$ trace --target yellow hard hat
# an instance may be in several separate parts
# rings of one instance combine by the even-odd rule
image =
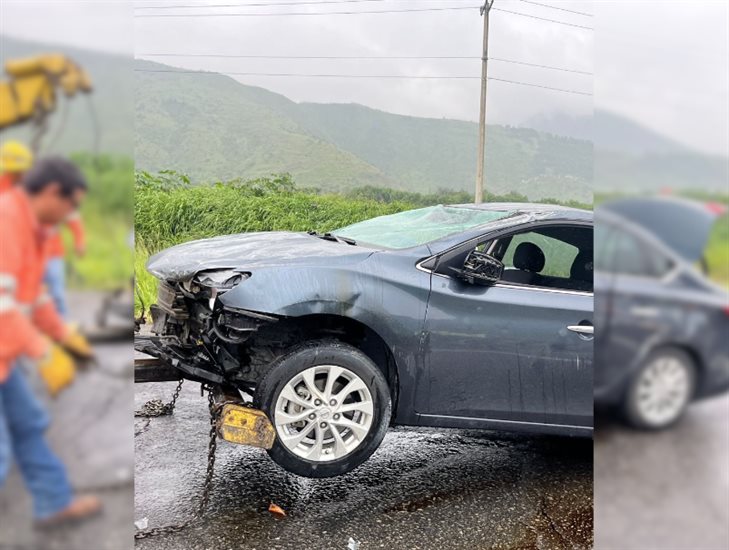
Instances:
[[[0,148],[0,171],[4,172],[15,173],[24,172],[31,168],[33,161],[33,155],[29,148],[17,141],[12,140],[4,142]]]

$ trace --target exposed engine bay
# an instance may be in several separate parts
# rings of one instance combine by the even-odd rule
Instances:
[[[254,312],[226,308],[216,301],[217,296],[249,277],[248,273],[236,273],[231,279],[230,272],[203,272],[192,279],[182,282],[160,281],[157,303],[150,307],[152,318],[152,336],[137,346],[138,350],[163,360],[183,372],[186,379],[217,384],[229,383],[240,389],[251,389],[260,369],[277,357],[275,351],[286,344],[286,339],[272,330],[262,330],[277,323],[279,318]],[[229,279],[222,280],[223,275]]]

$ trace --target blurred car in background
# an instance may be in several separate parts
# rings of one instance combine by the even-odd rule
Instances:
[[[595,254],[595,402],[597,406],[607,405],[618,409],[630,425],[644,429],[661,429],[671,426],[682,417],[691,401],[725,392],[729,389],[729,293],[706,278],[705,248],[714,223],[727,210],[721,205],[669,197],[617,199],[603,204],[596,211]]]

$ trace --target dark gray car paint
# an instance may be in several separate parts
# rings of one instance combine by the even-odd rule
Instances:
[[[592,341],[568,330],[568,325],[591,324],[593,302],[591,293],[568,293],[529,287],[513,287],[498,284],[491,287],[475,287],[457,279],[437,276],[434,280],[425,327],[428,380],[430,387],[428,415],[479,418],[581,426],[592,426]]]
[[[656,278],[596,272],[594,279],[596,296],[595,305],[596,332],[595,399],[598,404],[617,404],[622,400],[628,383],[633,375],[651,353],[660,348],[679,348],[689,353],[699,369],[699,383],[695,397],[700,399],[729,390],[729,316],[725,310],[729,305],[729,294],[700,275],[694,267],[642,226],[637,225],[611,211],[598,208],[596,215],[597,224],[603,228],[618,227],[672,260],[675,268],[663,278]]]
[[[149,259],[146,267],[149,272],[160,279],[181,281],[192,277],[200,271],[214,269],[228,269],[282,266],[309,263],[314,259],[325,259],[328,264],[361,260],[374,251],[363,247],[350,247],[344,248],[304,233],[282,232],[259,232],[231,235],[188,242],[164,250],[154,255]]]
[[[233,251],[227,251],[227,237],[181,245],[152,257],[148,268],[161,279],[191,278],[197,271],[226,268],[250,272],[250,278],[217,298],[224,307],[293,318],[323,314],[343,316],[366,325],[385,341],[396,361],[399,389],[394,418],[395,424],[508,429],[590,435],[592,422],[592,345],[566,329],[566,325],[592,321],[592,295],[567,292],[534,291],[507,287],[475,288],[418,267],[421,262],[469,241],[509,230],[523,230],[547,222],[591,222],[592,212],[551,206],[516,204],[517,215],[418,247],[405,250],[375,250],[324,240],[305,234],[282,233],[233,236]],[[446,407],[457,396],[471,405],[458,409]],[[458,396],[444,391],[454,380],[458,382]],[[493,402],[489,409],[473,405],[479,402]],[[480,354],[461,349],[461,345],[477,348]],[[499,203],[482,208],[506,208]],[[453,368],[451,381],[448,377],[447,368]]]

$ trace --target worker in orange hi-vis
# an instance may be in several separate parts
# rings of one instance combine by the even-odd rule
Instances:
[[[65,320],[68,314],[65,290],[65,249],[61,232],[62,225],[54,229],[49,242],[49,254],[44,281],[48,288],[57,310]],[[0,193],[6,191],[19,184],[25,172],[32,166],[33,158],[32,152],[19,141],[6,141],[0,148]],[[85,232],[80,215],[76,212],[64,223],[72,233],[75,253],[79,257],[83,257],[86,249]]]
[[[0,148],[0,193],[9,190],[21,181],[24,173],[32,167],[33,159],[33,154],[26,146],[17,141],[12,140],[4,142]]]
[[[68,313],[65,290],[65,249],[61,232],[62,225],[54,227],[48,243],[48,258],[44,281],[47,286],[59,314],[65,319]],[[79,257],[83,257],[86,249],[84,228],[79,212],[74,212],[66,221],[65,225],[72,232],[75,253]]]
[[[0,488],[7,476],[12,453],[32,497],[34,514],[38,525],[45,527],[78,521],[96,514],[102,506],[96,496],[74,496],[64,466],[48,446],[44,433],[48,425],[48,416],[34,394],[19,363],[35,368],[51,395],[55,395],[74,380],[75,374],[73,356],[90,359],[93,353],[88,343],[78,332],[65,326],[43,286],[47,249],[47,228],[56,226],[77,210],[86,193],[87,185],[81,172],[69,161],[56,157],[39,160],[24,177],[22,184],[0,194]]]

